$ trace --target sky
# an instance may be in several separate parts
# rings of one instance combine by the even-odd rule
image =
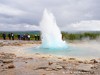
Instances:
[[[45,8],[50,11],[52,12],[56,19],[57,24],[62,31],[100,31],[100,0],[0,0],[0,31],[25,31],[36,30],[40,30],[39,25],[40,22],[42,18],[43,12]]]

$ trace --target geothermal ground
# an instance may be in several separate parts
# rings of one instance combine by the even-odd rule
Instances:
[[[94,59],[90,58],[92,59],[84,58],[86,59],[81,58],[71,57],[64,56],[62,57],[54,55],[45,54],[45,55],[39,53],[31,54],[25,52],[25,49],[37,46],[41,44],[40,40],[39,42],[35,41],[11,41],[5,40],[7,41],[0,40],[0,75],[99,75],[100,73],[100,59],[99,57],[95,59],[93,58]],[[88,47],[92,46],[91,47],[97,50],[99,50],[100,44],[94,41],[87,42],[85,41],[76,41],[68,43],[70,46],[76,46],[74,47],[80,46],[78,47],[83,47],[83,46],[85,47],[89,46]]]

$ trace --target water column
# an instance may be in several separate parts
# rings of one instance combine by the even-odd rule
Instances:
[[[41,49],[42,48],[47,48],[51,49],[60,48],[67,48],[67,46],[66,42],[62,40],[62,35],[60,30],[58,26],[57,25],[56,20],[52,13],[48,11],[45,9],[43,15],[42,19],[40,23],[41,32],[42,36],[41,35],[42,39],[41,37],[42,41]]]

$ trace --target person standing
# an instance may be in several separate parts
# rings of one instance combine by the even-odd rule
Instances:
[[[6,39],[6,34],[4,33],[3,32],[2,36],[5,41]]]
[[[30,40],[30,35],[28,33],[27,38],[28,36],[28,40]]]
[[[37,35],[38,42],[40,39],[40,35]]]
[[[37,38],[37,35],[36,34],[34,36],[36,42]]]
[[[15,34],[11,33],[12,40],[14,40],[14,35]]]
[[[11,34],[9,32],[8,37],[10,41],[11,39]]]
[[[24,41],[26,39],[26,35],[24,33],[23,38]]]
[[[21,38],[19,34],[17,35],[18,39],[19,41],[20,39]]]

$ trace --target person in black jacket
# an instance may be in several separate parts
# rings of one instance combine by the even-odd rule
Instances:
[[[21,36],[18,34],[17,36],[19,41],[21,38]]]
[[[2,36],[5,41],[6,39],[6,34],[4,33],[3,32]]]
[[[10,41],[11,39],[11,34],[9,32],[8,37]]]

